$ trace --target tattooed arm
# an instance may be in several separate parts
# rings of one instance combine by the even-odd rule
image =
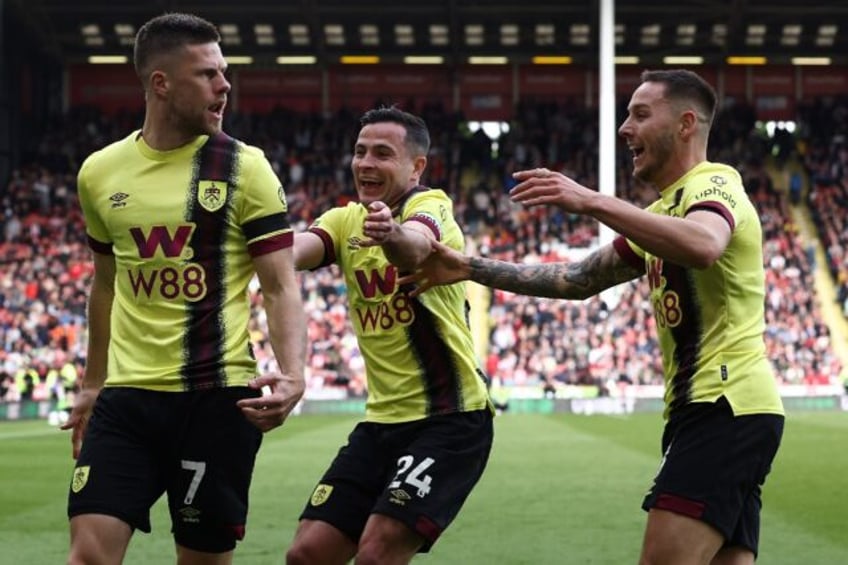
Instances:
[[[519,294],[552,298],[585,299],[613,286],[636,278],[644,273],[624,262],[610,244],[593,252],[582,260],[574,263],[520,264],[492,260],[476,257],[469,258],[470,274],[469,279],[489,287],[506,290]]]
[[[437,242],[432,242],[433,252],[417,272],[400,280],[401,285],[413,281],[420,286],[410,294],[415,296],[434,286],[469,280],[494,288],[510,291],[519,294],[552,298],[585,299],[613,286],[639,277],[644,272],[625,263],[611,245],[604,246],[576,263],[518,264],[464,255]]]

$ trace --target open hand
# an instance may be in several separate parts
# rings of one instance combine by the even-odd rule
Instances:
[[[585,212],[588,199],[599,193],[582,185],[563,174],[542,168],[514,172],[512,177],[520,182],[510,190],[510,199],[514,202],[530,207],[542,205],[552,205],[557,206],[569,212],[581,214]]]
[[[400,285],[413,283],[418,286],[408,294],[414,297],[428,290],[434,286],[450,284],[466,280],[470,277],[469,257],[440,242],[433,240],[431,242],[432,252],[414,273],[401,277],[398,281]]]

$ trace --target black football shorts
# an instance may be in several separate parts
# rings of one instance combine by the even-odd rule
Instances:
[[[735,416],[727,400],[722,397],[714,403],[694,403],[685,408],[685,414],[667,424],[662,440],[663,462],[643,503],[643,510],[655,508],[671,511],[700,520],[712,526],[724,536],[726,546],[740,546],[750,549],[756,556],[758,549],[761,503],[761,490],[781,441],[785,417],[774,414],[759,414]]]
[[[398,519],[425,540],[420,552],[427,552],[456,516],[486,467],[493,440],[492,414],[488,409],[470,412],[446,414],[411,422],[392,424],[362,422],[356,426],[315,489],[300,519],[320,520],[335,526],[355,542],[359,540],[369,517],[373,512]]]
[[[90,513],[111,515],[144,532],[150,532],[150,507],[167,491],[175,541],[182,546],[199,551],[221,553],[231,550],[244,535],[249,489],[255,458],[262,439],[262,432],[247,421],[236,404],[239,399],[261,394],[247,386],[186,392],[163,392],[127,387],[105,387],[96,402],[71,481],[68,506],[68,517]]]

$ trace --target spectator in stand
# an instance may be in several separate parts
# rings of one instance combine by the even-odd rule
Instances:
[[[0,242],[0,321],[0,341],[10,345],[20,338],[31,345],[31,357],[49,362],[55,351],[38,321],[46,310],[75,339],[65,352],[79,365],[84,364],[87,337],[82,324],[91,264],[83,239],[74,178],[81,155],[123,135],[141,117],[123,112],[106,116],[94,108],[72,108],[27,156],[33,161],[16,169],[2,196],[4,229],[10,226],[14,241]],[[815,266],[811,259],[795,255],[798,237],[778,191],[769,190],[764,172],[746,156],[753,109],[737,104],[717,116],[710,148],[710,160],[742,164],[752,200],[763,216],[764,258],[767,263],[767,348],[780,382],[795,384],[806,378],[811,356],[832,382],[839,382],[840,365],[831,345],[813,348],[786,340],[804,320],[818,316],[811,274]],[[357,119],[343,110],[327,116],[309,116],[279,109],[264,115],[226,113],[227,131],[237,131],[264,149],[286,187],[291,222],[301,230],[323,211],[354,194],[349,178],[350,150],[348,142]],[[538,345],[543,338],[562,345],[570,357],[552,370],[558,386],[577,381],[571,363],[587,366],[580,328],[589,323],[594,333],[620,335],[635,323],[650,351],[634,355],[627,348],[615,351],[616,365],[629,365],[638,384],[662,384],[649,302],[643,287],[625,284],[621,290],[589,303],[579,304],[493,293],[493,308],[504,316],[521,316],[522,310],[544,304],[554,316],[539,319],[538,335],[525,344],[518,338],[512,346],[527,366],[520,371],[529,378],[524,384],[538,389],[549,370]],[[507,261],[577,261],[597,243],[597,223],[593,218],[560,212],[547,215],[540,209],[526,209],[510,201],[506,192],[492,197],[493,226],[468,231],[469,240],[478,246],[482,255]],[[833,163],[843,158],[834,132],[847,130],[843,122],[834,122],[833,109],[802,109],[799,127],[810,150],[803,152],[811,177],[819,179],[808,197],[837,287],[837,305],[848,314],[848,276],[844,249],[848,248],[848,199],[843,178],[829,179],[846,167]],[[568,106],[522,103],[513,121],[532,120],[534,128],[514,128],[502,136],[493,174],[516,184],[507,171],[515,170],[510,158],[515,142],[538,145],[550,166],[586,184],[596,173],[596,148],[581,146],[579,132],[594,128],[592,113]],[[456,117],[436,107],[428,109],[428,124],[435,140],[426,174],[450,181],[446,189],[455,199],[459,218],[466,208],[457,178],[460,172],[471,180],[468,189],[482,182],[478,175],[465,175],[469,165],[451,158],[452,139],[457,136]],[[310,138],[323,141],[297,150],[306,162],[330,162],[331,168],[322,167],[297,186],[291,185],[285,163],[296,141],[288,123],[302,122],[315,131]],[[328,305],[320,293],[305,290],[321,276],[321,288],[333,293],[331,308],[344,299],[345,291],[338,271],[327,269],[304,279],[305,310],[321,313]],[[643,207],[652,201],[655,189],[629,176],[632,169],[623,147],[619,154],[617,187],[621,196]],[[307,355],[310,395],[343,395],[340,376],[317,363],[323,356]],[[253,284],[253,331],[260,368],[271,368],[274,363],[257,286]],[[44,215],[34,208],[32,185],[45,168],[49,174],[51,209]],[[326,335],[346,335],[343,344],[355,343],[349,323],[337,329],[327,317],[315,314],[309,323]],[[44,286],[35,300],[3,300],[16,294],[16,286]],[[829,343],[828,327],[819,323],[812,338],[816,344]],[[350,375],[348,394],[365,387],[360,375]],[[360,361],[355,345],[343,345],[342,355]],[[433,152],[439,149],[442,171],[433,170]],[[578,322],[569,320],[575,310],[586,311]],[[545,147],[554,138],[561,146],[557,152]],[[789,371],[790,358],[804,364]],[[761,187],[755,191],[749,179],[756,178]],[[318,341],[309,345],[318,353]],[[39,274],[46,264],[50,273]]]

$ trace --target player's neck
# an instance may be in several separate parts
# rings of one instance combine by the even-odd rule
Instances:
[[[665,165],[655,176],[651,181],[660,192],[675,184],[702,162],[706,161],[706,148],[701,146],[688,146],[673,154],[666,160]]]
[[[141,135],[148,146],[157,151],[168,151],[187,145],[198,137],[197,135],[191,135],[174,128],[167,124],[146,117],[142,128]]]

